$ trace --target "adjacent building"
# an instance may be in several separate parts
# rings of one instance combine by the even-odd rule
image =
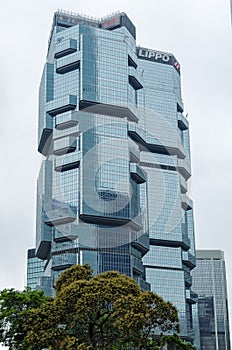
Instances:
[[[230,0],[230,4],[231,18],[231,25],[232,23],[232,0]]]
[[[142,289],[156,292],[177,306],[181,325],[181,336],[190,341],[194,340],[193,322],[194,316],[193,306],[196,302],[196,296],[191,290],[192,282],[191,271],[195,266],[194,230],[192,201],[187,195],[187,182],[191,175],[189,139],[189,123],[183,113],[184,109],[181,93],[180,65],[173,54],[136,45],[136,28],[125,13],[116,13],[105,18],[96,19],[58,10],[54,15],[47,56],[40,85],[39,106],[38,151],[44,156],[38,179],[37,200],[36,257],[45,262],[41,286],[52,294],[55,281],[63,270],[74,264],[90,263],[96,274],[108,270],[117,270],[134,278]]]
[[[227,289],[224,253],[219,250],[197,250],[196,254],[197,262],[196,267],[193,271],[193,288],[198,294],[198,310],[199,316],[200,336],[201,350],[231,350],[230,341],[229,323],[228,312],[228,306]]]

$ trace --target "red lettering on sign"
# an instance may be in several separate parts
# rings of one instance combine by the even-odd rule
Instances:
[[[102,28],[104,29],[110,27],[114,25],[116,25],[120,24],[120,17],[117,16],[117,17],[112,18],[102,24]]]

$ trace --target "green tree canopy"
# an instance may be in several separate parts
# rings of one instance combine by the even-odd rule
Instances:
[[[27,288],[23,291],[19,291],[12,289],[5,289],[0,292],[0,342],[6,346],[8,346],[10,350],[15,349],[23,349],[28,350],[28,348],[23,341],[25,337],[25,332],[23,327],[27,311],[31,309],[38,308],[47,301],[47,298],[42,291],[33,291]]]
[[[175,334],[171,336],[166,335],[162,337],[161,342],[162,349],[165,349],[165,345],[166,345],[166,349],[171,350],[196,350],[196,348],[190,344],[187,343],[183,341],[182,340],[178,334]]]
[[[178,335],[168,336],[161,336],[162,332],[174,332],[179,330],[177,312],[176,308],[170,303],[165,301],[155,293],[142,291],[133,279],[114,271],[107,272],[94,276],[92,270],[89,265],[76,265],[62,273],[56,284],[56,297],[53,299],[45,297],[44,293],[26,289],[22,292],[11,289],[0,292],[0,341],[11,350],[39,350],[43,349],[56,350],[96,350],[100,349],[123,350],[134,348],[141,350],[157,350],[162,348],[170,350],[191,350],[196,348],[183,342]]]
[[[93,277],[92,271],[88,265],[74,266],[63,273],[56,283],[56,296],[53,302],[46,304],[42,307],[28,313],[28,317],[24,328],[27,333],[27,341],[34,350],[43,348],[60,349],[106,349],[129,349],[132,345],[142,349],[151,349],[157,342],[156,331],[178,330],[178,320],[176,307],[165,301],[155,293],[141,291],[134,280],[115,271],[106,272]]]

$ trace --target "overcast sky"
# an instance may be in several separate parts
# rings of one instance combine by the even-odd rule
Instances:
[[[35,230],[35,210],[36,180],[41,160],[40,156],[37,152],[37,130],[38,88],[47,48],[47,43],[54,10],[63,9],[98,17],[102,17],[117,10],[125,11],[137,28],[137,43],[142,46],[174,53],[181,64],[182,83],[185,111],[189,116],[191,133],[192,166],[191,193],[195,207],[195,229],[197,248],[224,249],[227,266],[228,288],[230,299],[230,307],[232,311],[232,256],[231,252],[232,238],[232,118],[231,110],[232,93],[232,37],[229,0],[123,0],[73,1],[65,0],[35,2],[30,0],[12,1],[8,0],[1,5],[1,46],[0,65],[1,69],[0,90],[1,123],[0,132],[0,162],[1,166],[0,179],[0,233],[1,237],[0,252],[0,289],[11,287],[22,289],[25,284],[26,274],[26,250],[34,246]]]

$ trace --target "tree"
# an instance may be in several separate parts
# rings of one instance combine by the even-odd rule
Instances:
[[[33,291],[27,288],[23,291],[19,291],[12,289],[5,289],[0,292],[0,341],[3,345],[8,346],[10,350],[15,349],[22,349],[28,350],[28,347],[25,342],[25,332],[23,327],[25,319],[25,316],[28,310],[40,307],[43,304],[47,301],[47,298],[42,291]]]
[[[56,296],[54,300],[45,304],[39,308],[28,312],[23,331],[27,333],[26,340],[33,350],[38,350],[42,348],[61,349],[127,349],[134,347],[141,349],[153,349],[161,342],[157,335],[157,331],[178,330],[178,320],[176,307],[165,301],[155,293],[141,291],[133,279],[114,271],[102,273],[96,276],[92,276],[92,269],[87,265],[82,266],[74,266],[62,273],[56,284]]]
[[[162,337],[161,341],[161,345],[162,347],[166,345],[166,348],[169,350],[196,350],[196,348],[190,344],[187,343],[183,341],[182,340],[178,334],[175,334],[171,336],[166,335]]]

